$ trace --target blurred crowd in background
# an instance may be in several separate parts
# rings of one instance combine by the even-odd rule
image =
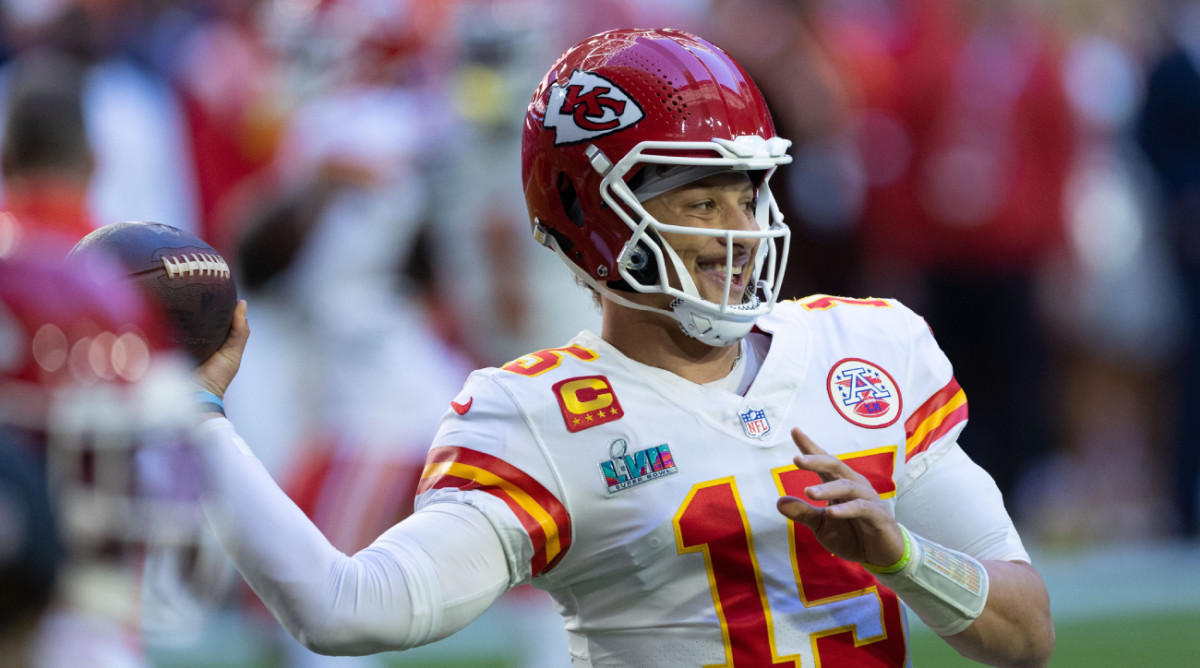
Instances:
[[[611,27],[672,26],[695,32],[728,50],[761,85],[795,159],[775,186],[793,235],[786,299],[814,293],[899,298],[927,318],[971,401],[971,421],[961,445],[996,478],[1027,541],[1050,547],[1198,536],[1200,435],[1190,422],[1191,388],[1200,368],[1200,0],[152,0],[3,0],[0,4],[0,91],[3,209],[76,239],[98,225],[144,219],[192,230],[231,261],[254,328],[241,373],[226,399],[230,418],[289,491],[344,551],[356,550],[410,509],[413,484],[438,421],[470,370],[564,343],[581,328],[598,328],[599,312],[557,258],[531,241],[519,174],[523,110],[546,67],[567,45]]]

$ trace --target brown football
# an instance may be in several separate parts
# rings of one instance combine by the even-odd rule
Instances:
[[[211,246],[191,233],[168,225],[150,222],[131,221],[111,224],[97,229],[78,242],[69,254],[68,261],[100,266],[115,260],[124,276],[134,281],[140,290],[163,317],[171,342],[188,352],[197,363],[204,361],[220,348],[228,335],[237,301],[237,289],[228,264]]]

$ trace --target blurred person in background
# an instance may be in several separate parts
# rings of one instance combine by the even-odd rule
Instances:
[[[1170,493],[1170,370],[1181,330],[1179,282],[1169,259],[1168,241],[1159,223],[1153,175],[1136,141],[1136,117],[1145,89],[1144,64],[1158,48],[1158,4],[1123,0],[1098,4],[1081,0],[1056,3],[1044,19],[1057,25],[1063,38],[1062,79],[1075,123],[1074,149],[1064,197],[1065,244],[1041,271],[1038,305],[1054,347],[1058,372],[1053,384],[1052,405],[1058,442],[1054,454],[1029,471],[1015,500],[1027,530],[1045,546],[1156,540],[1173,533],[1177,519]]]
[[[102,282],[78,267],[67,266],[59,252],[45,252],[53,245],[32,243],[39,229],[8,230],[19,223],[10,216],[0,220],[0,238],[22,240],[0,250],[0,430],[7,446],[23,448],[44,477],[54,521],[38,517],[36,504],[6,525],[5,538],[14,538],[23,522],[38,522],[37,531],[55,531],[61,550],[61,565],[52,574],[53,554],[45,554],[39,578],[53,577],[51,602],[39,619],[27,654],[4,657],[34,668],[73,666],[128,668],[149,665],[143,641],[148,634],[180,635],[195,631],[209,598],[218,594],[224,570],[208,568],[225,560],[203,547],[204,530],[199,513],[200,473],[187,437],[196,415],[185,404],[191,399],[190,365],[181,354],[166,347],[155,316],[131,284]],[[11,598],[6,588],[5,605],[17,603]]]
[[[0,668],[30,668],[35,653],[38,630],[54,599],[62,558],[62,548],[55,522],[44,468],[26,443],[4,426],[0,426],[0,590],[5,594],[0,599]]]
[[[1,207],[26,225],[38,227],[40,238],[57,238],[65,251],[98,226],[95,221],[89,197],[95,163],[83,115],[84,64],[68,54],[47,50],[32,50],[16,58],[9,67],[8,95],[4,105],[3,147],[0,151]]]
[[[162,76],[135,51],[140,28],[144,27],[143,4],[135,0],[52,0],[7,0],[0,6],[8,19],[4,36],[15,58],[27,51],[46,48],[71,55],[84,64],[81,98],[85,125],[95,165],[87,199],[97,225],[124,220],[163,220],[188,231],[198,232],[191,153],[185,142],[185,130],[178,100]],[[0,71],[0,100],[9,98],[7,69]]]
[[[436,279],[438,304],[449,310],[447,338],[457,344],[476,364],[501,364],[536,348],[545,347],[574,334],[582,323],[597,323],[600,316],[560,262],[528,245],[525,203],[511,170],[520,155],[520,125],[512,121],[527,102],[523,92],[537,80],[541,64],[558,50],[565,33],[588,20],[578,16],[564,26],[563,15],[578,8],[538,0],[512,1],[471,0],[458,2],[450,26],[455,46],[447,81],[448,111],[453,114],[453,131],[443,132],[442,156],[431,175],[431,202],[429,226],[431,269]]]
[[[28,268],[44,274],[46,267],[61,260],[72,246],[94,228],[86,201],[93,163],[82,115],[82,66],[70,56],[45,49],[29,51],[10,67],[9,97],[3,115],[4,146],[0,152],[0,175],[3,179],[3,214],[0,218],[0,274],[12,282],[12,272]],[[47,410],[34,381],[28,389],[15,380],[24,365],[31,365],[29,339],[43,324],[22,322],[16,317],[27,309],[27,299],[69,299],[68,295],[57,295],[53,283],[33,290],[29,284],[5,284],[0,299],[0,371],[5,379],[0,382],[0,469],[0,516],[4,599],[1,665],[24,668],[42,664],[38,637],[59,594],[63,550],[46,475],[46,426],[24,415],[32,396],[39,411]],[[41,262],[14,259],[40,255]]]
[[[894,300],[847,300],[821,295],[773,309],[783,277],[787,236],[767,182],[776,168],[790,161],[760,93],[738,64],[709,42],[678,31],[617,30],[598,35],[567,51],[539,84],[526,114],[522,171],[534,237],[559,255],[603,302],[602,335],[582,331],[568,346],[538,351],[473,375],[445,413],[422,476],[416,511],[351,557],[336,549],[277,486],[215,403],[199,430],[213,484],[209,517],[244,576],[290,632],[320,652],[354,655],[426,644],[462,629],[511,587],[530,582],[553,593],[569,630],[571,656],[576,665],[770,665],[782,661],[907,666],[906,623],[894,591],[959,652],[990,664],[1045,665],[1054,640],[1048,600],[991,479],[954,443],[966,422],[965,398],[924,322]],[[234,376],[250,332],[242,305],[227,345],[200,368],[197,380],[220,399]],[[779,430],[806,420],[836,456],[826,453],[798,430]],[[903,381],[857,356],[866,354],[890,367]],[[970,557],[933,541],[973,551]],[[892,508],[913,528],[897,525]]]
[[[1175,269],[1180,277],[1182,290],[1182,315],[1186,332],[1176,353],[1178,361],[1174,366],[1170,388],[1171,403],[1175,411],[1173,456],[1169,459],[1174,482],[1171,486],[1174,509],[1180,519],[1179,529],[1184,536],[1194,538],[1200,534],[1200,439],[1192,422],[1188,388],[1200,370],[1200,125],[1195,120],[1200,117],[1200,4],[1191,0],[1167,2],[1165,49],[1149,64],[1144,99],[1137,121],[1137,140],[1154,171],[1161,197],[1162,221]]]
[[[270,170],[278,148],[280,132],[294,98],[286,75],[287,56],[268,31],[272,7],[285,14],[290,3],[255,0],[194,0],[189,2],[163,3],[147,25],[141,49],[178,95],[192,171],[199,220],[197,233],[226,257],[236,257],[238,209],[253,181]]]

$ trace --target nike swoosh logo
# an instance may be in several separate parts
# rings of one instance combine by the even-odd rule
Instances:
[[[467,403],[461,404],[451,400],[450,406],[458,415],[465,415],[470,409],[473,403],[473,397],[469,397]]]

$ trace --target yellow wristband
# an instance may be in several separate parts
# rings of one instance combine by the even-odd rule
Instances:
[[[880,574],[890,574],[898,572],[904,569],[909,563],[912,557],[912,541],[908,531],[901,524],[900,527],[904,540],[904,551],[900,560],[890,566],[884,567],[879,567],[863,562],[862,566],[871,573]]]

